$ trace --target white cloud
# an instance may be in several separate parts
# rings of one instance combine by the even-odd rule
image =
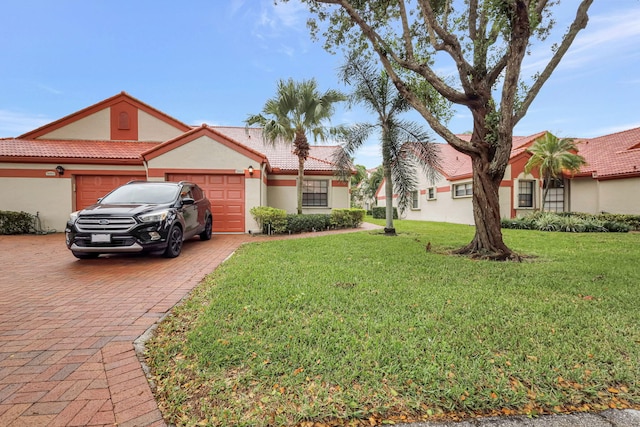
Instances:
[[[574,69],[605,62],[607,58],[618,57],[623,57],[627,55],[637,55],[637,47],[640,43],[640,7],[623,10],[615,10],[591,16],[587,27],[578,34],[574,42],[560,64],[558,68],[570,68]],[[523,70],[530,72],[541,71],[548,61],[551,55],[550,45],[540,45],[530,57],[525,59]],[[561,25],[557,25],[556,31],[560,30]]]
[[[589,138],[597,137],[607,135],[640,127],[640,121],[635,121],[637,122],[632,122],[619,125],[615,125],[598,128],[592,130],[585,135],[580,135]]]
[[[31,115],[20,112],[10,111],[11,110],[0,109],[0,137],[4,137],[17,136],[27,132],[38,128],[43,125],[52,121],[51,119],[41,115]]]

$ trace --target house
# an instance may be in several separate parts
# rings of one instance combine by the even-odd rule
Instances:
[[[590,139],[575,139],[580,154],[587,162],[577,174],[564,176],[562,180],[552,182],[545,203],[545,210],[560,212],[580,212],[596,214],[602,212],[640,215],[640,197],[636,196],[640,190],[640,127],[625,131]],[[418,187],[411,196],[411,205],[400,215],[406,219],[437,221],[467,224],[474,224],[472,205],[472,177],[471,160],[467,155],[460,153],[448,144],[439,144],[441,162],[437,180],[431,183],[421,174]],[[540,208],[542,202],[543,184],[536,169],[527,175],[523,170],[531,155],[526,151],[536,140],[544,136],[546,131],[529,136],[514,136],[509,163],[499,190],[501,216],[506,219],[521,216]],[[386,206],[384,181],[377,191],[378,206]],[[467,140],[471,135],[458,135]],[[394,193],[394,206],[397,197]]]
[[[123,92],[18,137],[0,139],[0,210],[21,211],[39,215],[44,228],[62,231],[70,213],[91,204],[111,190],[131,180],[167,181],[190,180],[201,186],[212,202],[214,214],[214,233],[242,233],[259,230],[249,211],[256,206],[270,206],[296,213],[298,160],[289,146],[268,144],[263,139],[261,129],[240,127],[190,126]],[[305,166],[305,178],[303,186],[303,208],[305,213],[329,213],[332,208],[349,208],[349,184],[335,177],[332,158],[337,146],[313,146]]]

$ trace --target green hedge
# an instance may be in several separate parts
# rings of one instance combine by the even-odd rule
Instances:
[[[26,234],[34,231],[33,228],[34,216],[28,213],[24,212],[0,211],[0,234],[4,235],[17,234]]]
[[[632,229],[637,230],[640,223],[640,216],[634,215],[625,215],[603,214],[595,215],[580,213],[563,213],[538,212],[520,218],[508,219],[502,219],[502,228],[523,229],[546,231],[573,232],[627,232]]]
[[[365,211],[361,209],[334,209],[331,214],[287,214],[285,210],[268,207],[254,207],[249,211],[260,226],[263,234],[271,234],[295,233],[321,231],[330,229],[341,228],[356,228],[361,225],[365,215]]]
[[[386,219],[386,207],[373,207],[372,210],[372,215],[374,219]],[[398,214],[397,209],[395,206],[393,209],[393,219],[398,219]]]
[[[292,233],[308,232],[317,231],[321,231],[329,229],[331,225],[330,215],[326,214],[289,214],[287,217],[287,226],[286,231]]]
[[[353,208],[349,209],[336,209],[332,210],[331,217],[331,225],[336,228],[355,228],[359,227],[362,223],[364,219],[366,211],[364,209]]]
[[[262,233],[267,234],[275,234],[284,233],[287,229],[287,215],[285,210],[262,206],[251,208],[250,212],[253,217],[261,228]]]

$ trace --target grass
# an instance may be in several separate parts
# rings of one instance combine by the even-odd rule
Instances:
[[[352,425],[503,414],[530,414],[640,407],[640,287],[640,234],[581,234],[504,230],[506,244],[528,258],[522,263],[479,261],[448,255],[448,251],[466,244],[473,236],[473,227],[451,224],[397,221],[398,237],[387,237],[376,231],[302,239],[264,241],[245,246],[204,281],[187,301],[162,323],[148,346],[147,361],[154,377],[159,404],[167,420],[180,425],[259,426],[284,425]]]

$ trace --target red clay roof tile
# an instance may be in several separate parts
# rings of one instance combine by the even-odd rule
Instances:
[[[67,140],[30,140],[10,138],[11,139],[0,139],[0,158],[49,158],[54,159],[58,158],[77,159],[110,159],[117,160],[122,159],[142,161],[141,153],[159,144],[158,143],[123,141]]]

